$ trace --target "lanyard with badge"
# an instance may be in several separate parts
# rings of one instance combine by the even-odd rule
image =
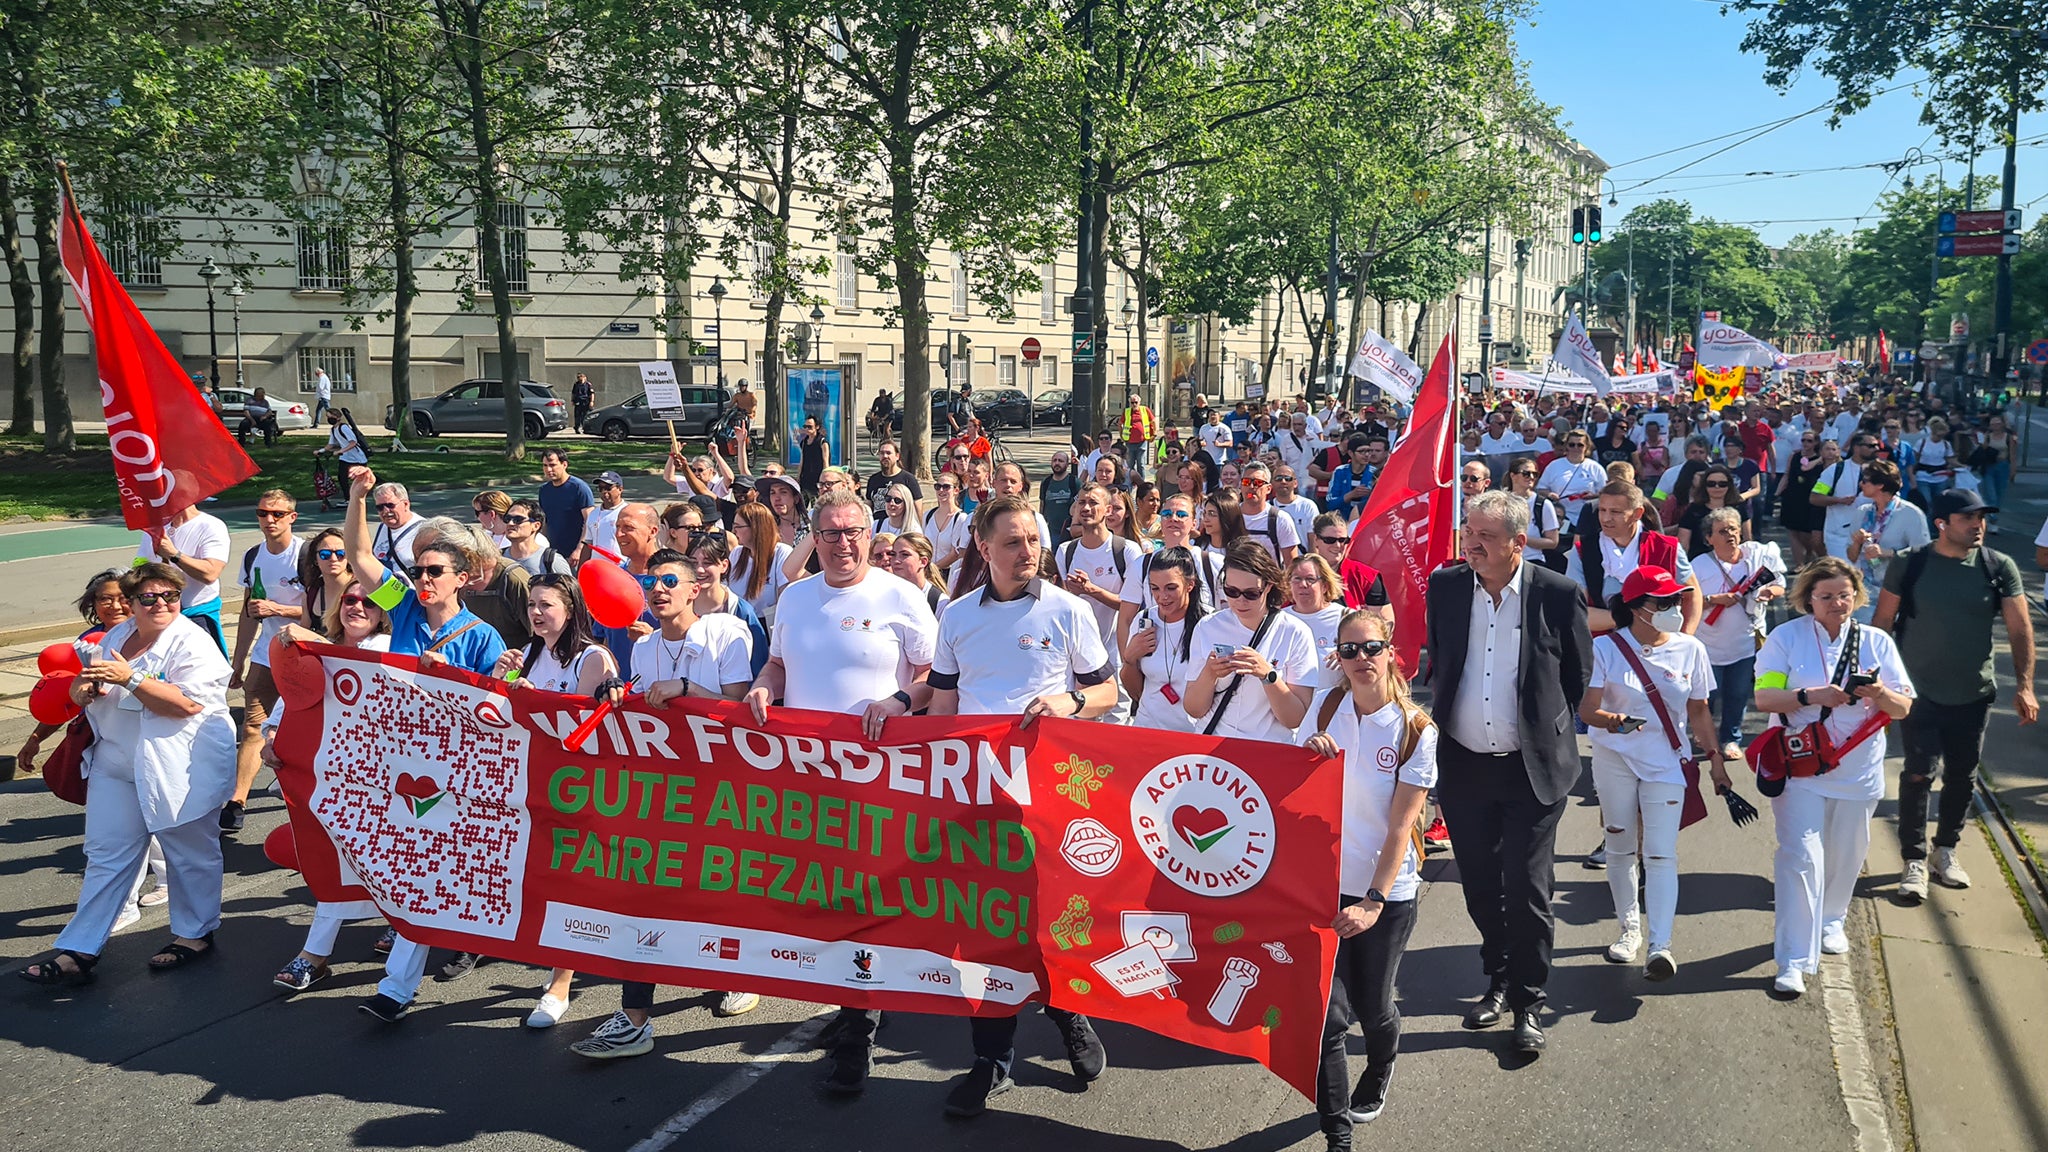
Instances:
[[[1186,662],[1175,663],[1173,650],[1174,645],[1166,635],[1163,623],[1155,619],[1148,613],[1146,617],[1148,628],[1155,633],[1155,644],[1163,670],[1159,693],[1170,705],[1180,706],[1182,696],[1174,686],[1175,672]],[[1183,627],[1188,626],[1185,616],[1182,622]]]

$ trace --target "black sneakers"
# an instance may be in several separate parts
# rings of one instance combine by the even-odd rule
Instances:
[[[1106,1066],[1106,1051],[1102,1042],[1086,1017],[1077,1015],[1071,1018],[1071,1025],[1062,1029],[1063,1039],[1074,1075],[1084,1083],[1091,1083],[1101,1075]]]
[[[833,1067],[825,1082],[825,1089],[832,1094],[848,1096],[859,1095],[864,1091],[872,1064],[871,1047],[849,1045],[835,1051],[833,1055]]]
[[[458,980],[470,975],[475,969],[483,963],[485,958],[478,954],[467,952],[458,952],[441,968],[439,978],[443,982]]]
[[[230,800],[224,806],[219,815],[219,825],[222,833],[232,833],[242,831],[245,825],[245,803],[238,801]]]
[[[1369,1065],[1355,1088],[1350,1101],[1349,1116],[1354,1124],[1370,1122],[1378,1117],[1384,1110],[1394,1067],[1390,1064],[1380,1068],[1375,1068]]]
[[[977,1059],[974,1067],[957,1082],[947,1097],[944,1109],[945,1115],[964,1118],[975,1117],[986,1111],[988,1099],[1011,1089],[1015,1085],[1008,1074],[999,1072],[995,1063],[987,1059]]]
[[[409,1007],[381,993],[360,1003],[358,1009],[387,1023],[396,1023],[404,1017]]]

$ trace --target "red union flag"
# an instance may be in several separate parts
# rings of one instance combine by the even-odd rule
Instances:
[[[1335,951],[1342,763],[1290,746],[1055,720],[1020,728],[1012,717],[893,718],[881,747],[862,740],[858,717],[780,709],[763,727],[739,704],[688,699],[657,709],[630,698],[574,753],[561,745],[590,703],[394,656],[277,644],[271,660],[287,708],[276,742],[301,872],[319,899],[372,899],[414,941],[641,981],[756,992],[824,1003],[957,1015],[1010,1015],[1035,1000],[1256,1060],[1312,1098]]]
[[[101,399],[126,526],[141,530],[156,529],[177,513],[256,474],[259,470],[210,409],[120,283],[96,245],[71,195],[67,180],[59,242],[61,261],[91,331]]]
[[[1349,557],[1382,572],[1396,625],[1395,643],[1407,673],[1414,675],[1423,636],[1428,575],[1451,559],[1455,517],[1453,483],[1456,468],[1452,366],[1455,359],[1453,338],[1447,333],[1417,397],[1408,430],[1388,459],[1352,534]]]

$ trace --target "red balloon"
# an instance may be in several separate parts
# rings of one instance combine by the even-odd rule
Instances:
[[[267,858],[278,867],[295,871],[299,869],[298,856],[294,831],[288,820],[269,833],[264,839],[264,851]]]
[[[78,643],[89,644],[95,644],[99,643],[106,633],[106,629],[98,629],[86,633],[80,637]]]
[[[637,579],[620,567],[608,562],[593,560],[584,564],[578,569],[577,578],[591,618],[608,628],[621,629],[629,627],[638,620],[645,607],[645,597]]]
[[[74,675],[83,670],[83,663],[75,645],[67,641],[49,645],[40,652],[38,659],[39,673],[44,676],[66,673]]]
[[[35,685],[29,696],[29,711],[39,723],[50,725],[64,725],[78,716],[81,710],[68,696],[75,673],[65,672],[57,675],[46,676]]]

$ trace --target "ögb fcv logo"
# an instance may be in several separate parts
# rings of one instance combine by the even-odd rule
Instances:
[[[1209,755],[1190,755],[1167,760],[1148,771],[1132,792],[1131,826],[1141,851],[1164,876],[1187,891],[1206,897],[1235,896],[1256,886],[1269,870],[1274,843],[1274,823],[1271,808],[1262,789],[1251,775],[1230,762]]]

